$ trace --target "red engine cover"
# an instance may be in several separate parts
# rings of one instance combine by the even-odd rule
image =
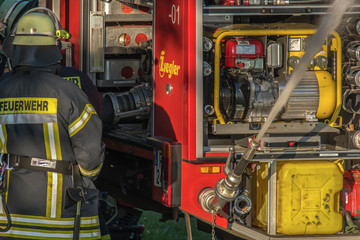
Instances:
[[[342,201],[342,205],[349,213],[352,217],[356,219],[360,219],[360,171],[356,170],[352,170],[351,172],[345,171],[344,176],[344,184],[341,197]]]
[[[232,68],[236,68],[235,60],[238,58],[255,59],[261,57],[263,57],[263,46],[261,41],[257,40],[256,40],[255,40],[233,39],[235,40],[229,40],[226,42],[225,61],[225,66]]]

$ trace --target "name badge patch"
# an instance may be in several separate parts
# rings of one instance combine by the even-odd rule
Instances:
[[[31,166],[40,167],[55,169],[56,167],[56,161],[47,160],[43,159],[36,158],[32,158],[31,161]]]

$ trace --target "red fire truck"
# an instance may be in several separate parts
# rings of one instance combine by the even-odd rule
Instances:
[[[115,198],[139,208],[162,212],[164,217],[177,218],[179,212],[196,217],[205,230],[217,234],[220,239],[360,239],[356,224],[360,214],[360,2],[355,2],[345,13],[335,31],[320,41],[322,45],[309,63],[301,79],[260,141],[254,140],[302,59],[318,30],[318,23],[330,8],[333,0],[130,0],[43,0],[38,4],[53,10],[65,28],[72,34],[72,38],[63,44],[65,64],[74,66],[87,73],[104,97],[103,114],[104,130],[103,139],[107,147],[107,155],[98,185],[100,189]]]

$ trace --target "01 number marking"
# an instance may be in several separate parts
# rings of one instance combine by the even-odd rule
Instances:
[[[179,6],[176,7],[174,3],[171,8],[171,13],[169,15],[170,18],[172,23],[175,24],[177,23],[179,26],[180,22],[180,13],[179,15],[180,10]]]

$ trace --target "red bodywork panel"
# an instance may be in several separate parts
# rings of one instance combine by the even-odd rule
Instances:
[[[200,164],[193,164],[192,161],[196,161],[196,73],[197,69],[196,62],[196,41],[203,41],[196,38],[196,15],[197,11],[196,6],[196,1],[190,0],[170,0],[166,2],[158,0],[154,4],[155,9],[154,28],[154,56],[155,60],[154,79],[155,83],[154,96],[154,135],[166,137],[178,142],[182,145],[181,191],[181,209],[206,220],[211,222],[212,218],[211,214],[204,211],[198,202],[198,195],[201,190],[206,187],[213,187],[220,178],[225,176],[222,174],[200,174],[199,169]],[[223,227],[227,227],[227,221],[223,218],[217,217],[216,223]],[[208,166],[222,166],[223,164],[212,164],[202,164]],[[201,66],[197,71],[203,71]]]
[[[155,1],[154,40],[154,54],[155,62],[154,77],[155,81],[154,96],[154,135],[166,137],[178,142],[182,144],[182,158],[188,160],[196,160],[196,53],[196,14],[195,1],[170,0],[165,3],[162,1]]]
[[[208,213],[203,210],[198,202],[198,196],[201,190],[206,187],[214,187],[219,179],[226,177],[222,172],[218,174],[200,174],[200,166],[220,166],[222,169],[223,163],[215,164],[195,164],[191,163],[183,162],[182,167],[182,181],[181,190],[182,196],[181,201],[182,199],[181,209],[186,211],[196,216],[204,219],[211,222],[212,220],[212,214]],[[221,216],[217,216],[215,221],[217,225],[227,228],[227,220]]]

